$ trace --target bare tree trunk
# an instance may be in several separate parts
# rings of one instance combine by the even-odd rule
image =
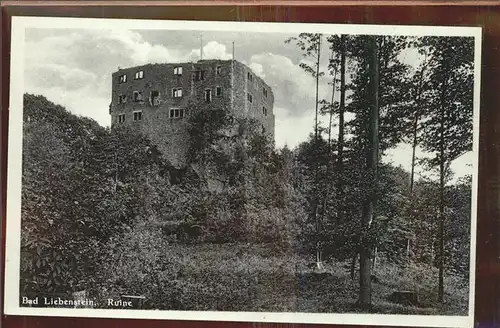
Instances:
[[[368,138],[367,171],[370,178],[369,180],[367,197],[363,208],[363,212],[361,224],[360,275],[360,286],[358,304],[361,308],[369,308],[371,305],[371,266],[370,259],[371,251],[370,246],[366,240],[367,234],[375,214],[375,208],[377,184],[378,149],[379,145],[378,140],[379,106],[378,102],[379,94],[379,77],[377,37],[372,35],[370,50],[371,54],[370,63],[370,76],[369,95],[371,98],[371,108]]]
[[[413,132],[412,153],[411,169],[410,184],[410,195],[413,195],[414,183],[415,168],[416,156],[417,136],[418,122],[419,118],[417,113],[415,116],[413,124]]]
[[[331,155],[331,145],[332,137],[331,139],[332,131],[332,122],[334,106],[335,89],[336,85],[337,68],[335,65],[334,72],[334,76],[332,82],[332,89],[331,106],[329,114],[328,143],[329,151]],[[334,55],[332,50],[332,61],[334,56]]]
[[[330,185],[331,164],[332,150],[331,142],[332,140],[331,136],[332,134],[332,121],[334,106],[333,108],[334,103],[335,89],[336,85],[337,67],[335,66],[334,70],[334,74],[332,84],[332,89],[331,106],[329,115],[328,136],[328,158],[325,177],[324,191],[323,208],[322,216],[323,218],[323,222],[326,216],[327,212],[326,210],[330,193],[331,186]],[[332,51],[332,55],[331,60],[333,60],[334,56],[334,51]]]
[[[414,183],[414,179],[415,171],[414,173],[416,158],[415,154],[416,150],[416,147],[418,143],[418,124],[420,116],[418,112],[420,110],[421,102],[422,95],[424,86],[424,77],[426,66],[423,66],[420,74],[420,78],[418,84],[418,88],[415,97],[415,102],[416,110],[413,125],[413,130],[412,153],[411,172],[410,191],[410,195],[413,195]],[[425,53],[425,57],[424,62],[427,62],[427,53]]]
[[[339,203],[339,220],[341,223],[343,219],[344,205],[344,191],[343,187],[344,181],[343,165],[344,131],[345,96],[345,82],[346,60],[346,48],[345,44],[346,40],[346,36],[341,34],[341,43],[340,74],[340,95],[339,118],[339,124],[338,147],[338,176],[337,187]]]
[[[316,244],[316,257],[317,269],[323,269],[322,263],[321,240],[321,224],[320,219],[318,215],[319,195],[319,173],[318,160],[315,160],[315,189],[314,214],[314,218],[316,225],[316,235],[317,239]],[[319,154],[318,147],[318,116],[319,94],[319,72],[320,62],[321,44],[321,40],[322,36],[320,34],[318,37],[317,51],[316,74],[316,91],[315,114],[315,150],[316,158],[318,159]]]
[[[444,202],[445,174],[445,161],[444,146],[445,138],[444,140],[445,126],[445,91],[446,87],[444,84],[443,87],[441,98],[440,137],[440,156],[439,154],[440,161],[439,165],[440,177],[439,200],[439,261],[438,296],[438,301],[442,303],[444,300]]]

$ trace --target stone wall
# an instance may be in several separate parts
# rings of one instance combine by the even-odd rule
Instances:
[[[271,88],[247,66],[239,62],[235,62],[234,73],[234,110],[242,116],[256,119],[261,122],[266,133],[267,133],[274,139],[274,114],[273,110],[274,96]],[[251,103],[248,98],[249,93],[252,97]]]
[[[175,166],[179,167],[184,165],[188,147],[187,116],[193,110],[208,110],[216,108],[226,108],[239,116],[256,118],[262,121],[264,129],[274,136],[273,94],[270,88],[247,67],[239,62],[228,60],[204,60],[193,63],[167,64],[151,64],[119,70],[112,74],[112,102],[110,106],[110,114],[112,118],[112,125],[123,124],[142,130],[156,144],[168,160]],[[171,117],[170,113],[172,109],[184,110],[183,117]],[[173,97],[173,89],[182,89],[182,97]],[[203,80],[198,80],[194,78],[198,71],[203,71]],[[142,92],[142,99],[135,101],[133,95],[137,92]],[[141,112],[141,120],[134,120],[134,112]],[[182,74],[174,74],[175,69],[182,66]],[[248,71],[253,75],[253,82],[247,80]],[[211,94],[210,103],[206,101],[208,89]],[[252,93],[253,101],[249,103],[247,93]],[[119,78],[126,74],[126,81],[121,83]],[[120,103],[120,97],[126,97],[126,103]],[[137,72],[142,72],[141,77],[135,78]],[[120,116],[124,117],[125,122],[119,122]],[[267,91],[267,98],[263,92],[264,87]],[[267,113],[262,110],[265,106]],[[218,96],[218,87],[220,92]]]

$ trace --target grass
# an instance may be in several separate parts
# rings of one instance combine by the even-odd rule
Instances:
[[[305,312],[326,313],[345,313],[358,311],[352,306],[356,302],[358,291],[358,277],[352,280],[346,267],[348,263],[326,263],[326,274],[317,275],[306,267],[310,260],[290,252],[286,254],[277,254],[263,245],[233,244],[169,244],[163,251],[169,263],[163,272],[158,273],[158,280],[162,282],[154,291],[146,285],[141,289],[149,300],[148,308],[163,309],[211,311]],[[404,268],[380,260],[374,272],[379,279],[378,283],[372,282],[372,312],[389,314],[456,315],[466,315],[468,306],[467,286],[463,287],[459,278],[446,276],[445,281],[445,304],[437,304],[437,271],[432,268],[411,264]],[[412,290],[418,292],[421,303],[421,307],[410,307],[388,302],[388,295],[397,290]]]

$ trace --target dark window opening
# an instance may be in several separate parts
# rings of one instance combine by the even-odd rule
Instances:
[[[251,83],[253,80],[253,75],[249,72],[247,72],[247,78]]]
[[[119,95],[118,100],[119,104],[123,104],[127,102],[127,96],[125,95]]]
[[[138,91],[134,91],[133,96],[134,102],[144,101],[143,100],[143,93]]]
[[[174,88],[176,89],[172,89],[172,96],[173,98],[177,98],[182,97],[182,88]]]
[[[169,117],[172,118],[183,118],[185,115],[184,109],[174,108],[176,109],[170,109],[169,113]]]
[[[221,75],[221,68],[222,70],[221,66],[217,66],[216,69],[216,74],[217,76]]]
[[[248,102],[252,103],[253,101],[253,96],[249,93],[248,92],[247,97]]]
[[[127,80],[127,75],[125,74],[121,75],[119,77],[119,83],[125,83]]]
[[[263,115],[267,116],[267,108],[263,107],[262,110]]]
[[[205,92],[205,102],[210,103],[212,99],[212,90],[210,89],[206,89]]]
[[[263,88],[263,93],[264,97],[266,97],[267,99],[268,94],[267,89]]]
[[[142,113],[141,111],[138,111],[133,113],[134,115],[134,121],[141,121],[142,119]]]
[[[125,121],[125,114],[119,114],[118,117],[118,123],[124,123]]]
[[[194,78],[195,81],[201,81],[205,79],[205,71],[203,70],[197,70],[199,71],[195,71]]]
[[[154,107],[159,106],[160,102],[159,91],[153,90],[150,94],[150,105]]]
[[[222,97],[222,87],[217,87],[216,90],[216,96],[220,97],[221,95]]]

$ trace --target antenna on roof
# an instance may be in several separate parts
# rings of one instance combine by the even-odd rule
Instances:
[[[200,60],[203,60],[203,40],[202,31],[200,34]]]

